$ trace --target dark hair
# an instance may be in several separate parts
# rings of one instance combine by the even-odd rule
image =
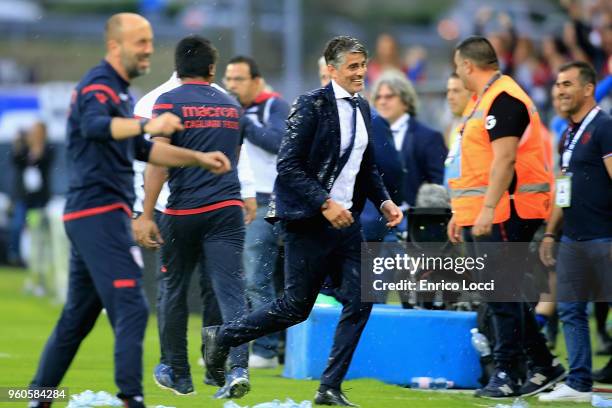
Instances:
[[[579,70],[579,78],[583,86],[584,85],[591,84],[596,87],[597,79],[597,74],[592,65],[586,62],[580,61],[572,61],[562,65],[559,69],[559,72],[564,72],[569,70],[575,68]]]
[[[477,67],[485,69],[499,69],[499,62],[495,51],[489,40],[481,36],[471,36],[460,42],[454,49],[459,52],[460,56],[473,62]]]
[[[216,64],[218,56],[218,52],[214,46],[208,39],[195,35],[190,35],[180,40],[176,47],[175,54],[175,66],[178,78],[193,77],[201,77],[208,78],[212,75],[211,66]]]
[[[234,64],[243,63],[248,65],[251,77],[252,79],[262,77],[261,72],[257,64],[253,58],[246,56],[239,55],[232,58],[227,64]]]
[[[345,59],[346,53],[362,53],[367,60],[368,53],[364,45],[358,40],[349,36],[337,36],[330,40],[325,47],[324,54],[325,60],[328,65],[332,65],[338,69]]]

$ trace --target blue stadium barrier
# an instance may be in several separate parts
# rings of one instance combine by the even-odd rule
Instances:
[[[454,382],[456,388],[477,388],[481,369],[479,363],[478,355],[471,345],[471,328],[476,327],[476,313],[422,310],[409,310],[393,305],[375,305],[348,372],[347,378],[374,378],[387,383],[403,385],[410,384],[411,377],[443,377]],[[341,310],[339,306],[322,306],[316,305],[308,319],[304,322],[288,329],[287,334],[284,377],[298,379],[320,378],[326,364],[331,348],[334,332]]]

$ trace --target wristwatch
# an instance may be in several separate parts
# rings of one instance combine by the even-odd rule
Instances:
[[[141,118],[143,119],[140,119],[140,134],[143,135],[146,133],[145,128],[148,123],[149,123],[150,119],[145,118]]]

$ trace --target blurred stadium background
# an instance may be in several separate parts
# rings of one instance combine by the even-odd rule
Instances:
[[[0,0],[0,156],[4,165],[0,177],[0,194],[6,195],[0,202],[0,214],[10,195],[12,175],[6,159],[12,141],[20,129],[27,128],[35,117],[46,121],[50,140],[58,149],[53,166],[52,192],[61,195],[66,187],[64,159],[61,153],[69,95],[73,85],[87,69],[102,58],[104,47],[102,33],[105,20],[113,13],[121,11],[139,12],[151,20],[155,33],[156,51],[152,59],[152,73],[133,81],[133,93],[137,97],[165,81],[172,70],[173,47],[179,39],[188,33],[199,33],[211,39],[221,52],[218,72],[222,73],[228,60],[236,54],[252,55],[259,63],[268,84],[290,101],[299,94],[318,85],[316,64],[326,41],[334,35],[350,34],[364,41],[375,58],[377,37],[386,32],[396,40],[401,65],[416,84],[423,107],[420,117],[433,128],[443,129],[450,118],[443,100],[447,76],[452,71],[452,48],[460,38],[478,32],[497,37],[505,53],[522,52],[523,63],[546,65],[546,40],[551,37],[563,38],[564,25],[570,20],[568,5],[556,0],[497,0],[489,1],[467,0],[430,0],[426,2],[407,0],[357,0],[334,2],[320,0]],[[605,0],[578,1],[582,14],[599,13],[597,6]],[[547,90],[535,89],[536,98],[548,113]],[[594,16],[586,16],[587,22],[598,23]],[[550,85],[538,77],[535,85]],[[4,225],[0,215],[0,229]]]

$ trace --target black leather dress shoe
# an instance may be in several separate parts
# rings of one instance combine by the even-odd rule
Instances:
[[[221,387],[225,384],[223,383],[217,383],[217,381],[213,378],[209,372],[206,372],[203,382],[204,384],[212,386]]]
[[[217,384],[223,384],[225,381],[225,362],[229,353],[229,348],[219,345],[217,341],[218,337],[218,332],[219,326],[210,326],[202,328],[202,342],[203,354],[206,370]]]
[[[340,406],[358,407],[358,405],[351,403],[343,393],[339,390],[329,389],[324,392],[317,391],[313,402],[317,405]]]

